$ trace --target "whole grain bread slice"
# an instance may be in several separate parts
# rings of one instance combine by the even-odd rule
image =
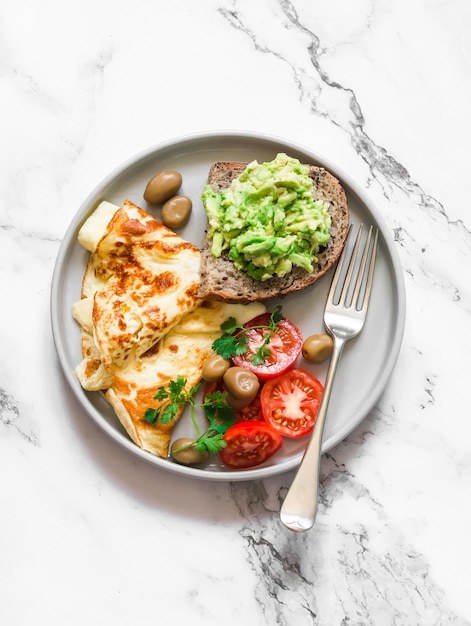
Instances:
[[[203,242],[201,256],[201,277],[198,297],[209,300],[221,300],[231,302],[248,302],[273,298],[282,298],[289,294],[306,288],[322,277],[337,260],[344,246],[347,234],[349,221],[349,211],[345,192],[338,179],[321,167],[309,165],[309,174],[314,183],[314,200],[321,200],[329,202],[329,211],[332,221],[329,243],[316,255],[318,260],[312,273],[296,266],[289,274],[281,278],[276,277],[263,281],[257,281],[241,270],[237,269],[225,250],[218,259],[211,254],[211,241],[206,230]],[[247,164],[236,162],[218,162],[211,166],[208,176],[208,182],[216,193],[230,186],[231,182],[242,173]]]

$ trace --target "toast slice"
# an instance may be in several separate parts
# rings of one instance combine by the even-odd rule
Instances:
[[[349,211],[345,192],[338,179],[321,167],[309,165],[309,174],[314,184],[314,199],[329,202],[329,212],[332,222],[329,241],[326,247],[317,254],[318,261],[311,273],[297,266],[288,274],[281,278],[274,277],[264,281],[257,281],[243,271],[236,268],[225,250],[218,259],[211,254],[211,242],[206,230],[201,253],[201,277],[198,295],[202,299],[235,302],[249,302],[274,298],[282,298],[291,293],[304,289],[313,284],[323,276],[338,259],[345,244],[349,222]],[[208,182],[217,193],[230,186],[231,182],[243,172],[247,164],[236,162],[218,162],[211,166],[208,177]]]

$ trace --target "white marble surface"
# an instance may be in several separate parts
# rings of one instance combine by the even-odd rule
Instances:
[[[418,1],[201,0],[112,2],[4,1],[0,10],[1,141],[0,146],[0,268],[3,299],[0,330],[0,623],[10,626],[32,624],[71,625],[191,623],[195,625],[417,625],[470,624],[471,432],[468,397],[471,344],[469,118],[471,107],[471,5],[466,0]],[[287,474],[252,483],[206,483],[162,472],[122,450],[85,415],[64,384],[53,345],[49,317],[49,295],[54,264],[64,232],[85,197],[103,177],[129,157],[158,142],[194,132],[228,129],[270,133],[305,145],[345,169],[369,193],[393,234],[404,271],[407,296],[407,318],[403,344],[394,374],[376,407],[350,436],[322,459],[321,507],[315,528],[300,536],[281,528],[276,513],[293,475]]]

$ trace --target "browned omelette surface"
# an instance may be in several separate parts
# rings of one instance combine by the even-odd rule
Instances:
[[[115,213],[89,261],[83,283],[82,297],[90,295],[90,290],[94,292],[93,315],[95,341],[105,364],[123,365],[133,356],[140,356],[155,344],[186,313],[196,306],[199,281],[199,250],[192,244],[184,240],[146,212],[126,200],[124,206]]]
[[[187,379],[187,389],[201,381],[202,364],[212,353],[211,345],[220,332],[220,324],[231,315],[243,323],[266,309],[261,304],[248,306],[203,302],[198,299],[200,251],[131,202],[125,201],[121,208],[103,203],[84,225],[78,239],[91,253],[83,279],[81,300],[74,305],[73,313],[82,330],[82,361],[75,371],[84,389],[103,392],[131,439],[141,448],[161,457],[167,456],[171,432],[180,414],[170,425],[148,424],[144,418],[146,409],[160,404],[154,398],[158,388],[181,376]]]

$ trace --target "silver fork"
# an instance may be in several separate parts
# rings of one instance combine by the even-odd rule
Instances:
[[[352,226],[350,226],[346,243],[335,272],[327,299],[324,316],[324,324],[331,334],[334,342],[333,352],[325,381],[324,390],[315,425],[301,462],[292,484],[281,507],[280,518],[283,525],[292,530],[299,532],[308,530],[314,523],[317,512],[321,449],[324,426],[336,371],[345,343],[359,334],[364,325],[371,292],[378,240],[378,229],[369,228],[366,241],[362,243],[363,224],[361,223],[351,255],[346,251],[352,234]],[[358,256],[362,246],[361,258]]]

